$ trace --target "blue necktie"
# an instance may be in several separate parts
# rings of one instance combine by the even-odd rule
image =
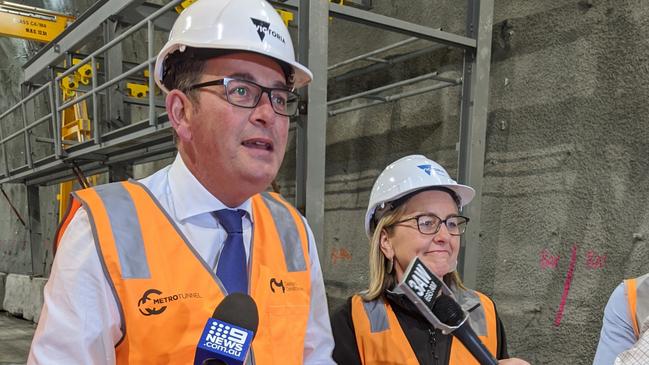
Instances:
[[[234,210],[225,209],[214,212],[215,215],[228,234],[225,241],[218,261],[216,273],[224,286],[228,294],[235,292],[247,293],[248,288],[247,263],[242,234],[242,218],[245,213],[245,210]]]

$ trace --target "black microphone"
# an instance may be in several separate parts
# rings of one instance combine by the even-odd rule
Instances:
[[[465,319],[464,312],[458,303],[452,298],[446,295],[442,295],[438,297],[433,306],[433,313],[441,322],[449,326],[457,328],[451,332],[468,350],[481,365],[497,365],[497,361],[491,354]]]
[[[225,297],[216,308],[212,316],[207,322],[198,343],[194,360],[194,365],[243,365],[248,355],[251,344],[257,330],[259,321],[257,306],[254,301],[249,295],[241,293],[232,293]]]

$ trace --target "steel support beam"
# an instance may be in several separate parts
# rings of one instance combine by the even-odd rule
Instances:
[[[106,93],[106,119],[109,123],[108,130],[122,127],[130,123],[130,113],[127,112],[123,94],[119,92],[109,92]],[[123,68],[123,57],[122,42],[118,42],[113,46],[106,50],[104,61],[105,65],[103,66],[106,71],[106,79],[111,81],[124,73]],[[115,39],[119,34],[119,22],[109,19],[104,24],[104,45]],[[118,84],[108,89],[118,91],[124,89]],[[99,125],[100,133],[102,133],[102,125]],[[99,100],[94,100],[95,103]],[[115,128],[110,128],[111,125]]]
[[[476,196],[470,204],[463,211],[471,220],[467,230],[463,237],[462,252],[459,265],[465,284],[474,289],[477,285],[477,274],[480,255],[481,236],[481,214],[482,192],[488,106],[491,47],[493,16],[493,0],[468,0],[468,9],[467,34],[477,39],[477,49],[473,51],[469,50],[465,52],[461,115],[460,134],[459,166],[458,177],[459,182],[473,187],[476,191]]]
[[[476,40],[471,38],[458,35],[431,28],[382,15],[348,6],[343,6],[333,3],[329,3],[329,15],[338,18],[402,34],[452,46],[467,49],[475,49],[476,45]],[[304,1],[290,0],[285,1],[270,1],[280,7],[291,9],[297,9]]]
[[[309,67],[314,75],[314,79],[302,95],[308,99],[308,110],[306,115],[302,114],[297,122],[296,133],[297,156],[296,179],[296,206],[302,209],[313,231],[319,253],[323,256],[324,234],[325,152],[326,148],[327,96],[328,24],[328,2],[320,1],[300,0],[298,16],[299,45],[298,60]]]
[[[81,43],[88,37],[92,35],[105,20],[121,12],[127,7],[136,4],[141,4],[145,0],[109,0],[102,2],[102,5],[96,5],[90,8],[72,25],[70,30],[66,30],[63,34],[47,45],[45,49],[39,53],[24,65],[24,81],[30,81],[52,65],[58,63],[66,53],[76,50]]]
[[[41,276],[45,275],[45,270],[47,257],[46,248],[43,244],[41,225],[40,208],[40,201],[39,186],[26,186],[27,192],[28,220],[29,238],[32,263],[32,274],[35,276]]]

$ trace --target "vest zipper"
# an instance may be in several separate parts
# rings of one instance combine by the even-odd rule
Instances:
[[[429,342],[431,346],[433,359],[433,363],[434,365],[438,365],[439,361],[438,355],[436,350],[437,340],[437,331],[435,331],[429,328],[428,330],[429,334]]]

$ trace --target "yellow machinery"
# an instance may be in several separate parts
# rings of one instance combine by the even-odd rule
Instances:
[[[74,21],[74,17],[64,14],[6,1],[0,1],[0,36],[6,36],[46,43],[53,40],[64,31],[67,26]],[[92,138],[91,125],[86,102],[82,101],[71,106],[63,111],[61,120],[62,126],[62,142],[67,145],[66,141],[82,142]],[[64,77],[61,82],[62,101],[68,101],[74,99],[79,93],[78,88],[80,84],[89,85],[93,71],[91,65],[83,65],[73,74]],[[59,194],[56,196],[59,201],[59,222],[67,209],[68,202],[67,198],[72,190],[73,181],[68,181],[60,184]],[[80,181],[84,187],[88,184],[80,176]],[[81,60],[73,59],[73,66]],[[75,173],[79,177],[80,172],[76,168]],[[91,180],[95,182],[97,178],[93,176]]]
[[[74,17],[64,14],[5,1],[0,1],[0,35],[21,38],[46,43],[51,41],[59,35],[70,22],[74,21]]]
[[[126,88],[128,92],[130,97],[139,98],[145,98],[148,94],[149,89],[148,84],[144,84],[129,82],[126,83]],[[149,77],[149,70],[145,69],[143,74],[146,79],[150,78]]]
[[[80,142],[86,141],[92,138],[92,130],[86,101],[84,100],[69,107],[62,111],[62,119],[61,117],[62,130],[61,137],[63,142]],[[90,64],[85,64],[77,69],[74,73],[67,76],[61,79],[61,87],[64,103],[77,97],[83,94],[78,90],[79,84],[87,85],[91,82],[93,70]],[[68,207],[68,198],[73,188],[74,180],[61,183],[57,197],[59,204],[59,222],[63,219]],[[80,170],[76,169],[75,171],[83,188],[87,187],[88,183],[82,175]],[[95,185],[97,178],[96,176],[91,176],[89,185]],[[74,65],[78,64],[81,60],[73,58],[72,63]]]

